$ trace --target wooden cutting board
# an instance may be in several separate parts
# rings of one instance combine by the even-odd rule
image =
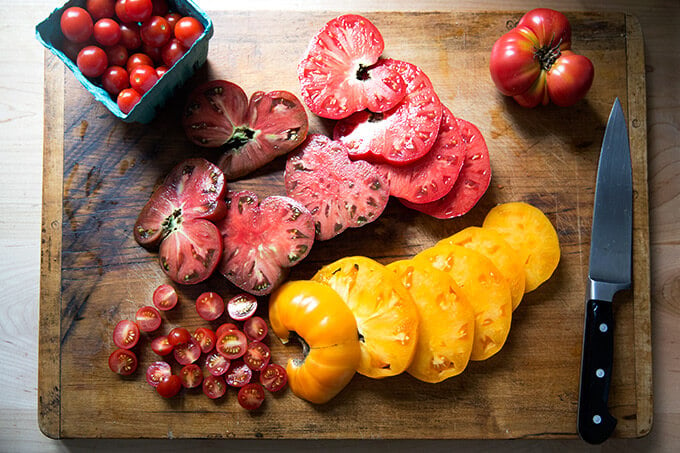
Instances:
[[[127,125],[117,120],[90,97],[58,60],[46,54],[44,179],[40,321],[39,416],[41,429],[51,437],[367,438],[575,438],[576,416],[585,291],[596,167],[605,124],[614,99],[620,97],[628,120],[634,173],[634,290],[617,296],[614,375],[609,403],[618,423],[614,436],[633,437],[648,434],[652,421],[652,395],[645,82],[642,32],[636,18],[618,13],[571,13],[573,48],[591,58],[596,68],[595,82],[586,99],[571,108],[546,107],[526,110],[498,93],[488,74],[488,58],[493,43],[522,16],[516,12],[463,13],[443,12],[412,13],[392,12],[366,14],[382,32],[386,43],[385,55],[418,64],[430,77],[441,99],[455,115],[475,123],[486,137],[492,160],[493,178],[487,194],[467,216],[442,222],[409,210],[392,199],[380,220],[314,246],[308,258],[292,271],[290,279],[308,278],[323,265],[346,255],[365,254],[385,263],[412,255],[468,225],[479,225],[490,208],[500,202],[527,201],[542,209],[558,229],[563,258],[552,279],[526,297],[513,316],[513,326],[504,349],[487,361],[471,363],[463,374],[439,384],[425,384],[405,375],[376,381],[357,375],[341,394],[325,406],[313,406],[288,393],[268,398],[262,410],[251,414],[239,408],[233,389],[220,401],[211,401],[195,390],[170,400],[161,399],[145,382],[144,370],[155,358],[146,340],[139,349],[140,368],[134,376],[124,379],[108,370],[107,359],[114,347],[110,333],[118,321],[133,317],[138,307],[149,303],[154,287],[169,282],[159,268],[156,254],[137,246],[131,233],[134,220],[155,186],[174,165],[188,156],[203,156],[214,161],[218,154],[189,144],[179,126],[179,112],[189,88],[206,79],[223,78],[240,84],[248,94],[258,90],[286,89],[299,95],[295,67],[310,38],[335,13],[259,12],[220,12],[212,14],[215,26],[208,62],[150,125]],[[192,308],[196,295],[211,288],[226,298],[238,292],[218,276],[201,285],[179,288],[180,306],[165,319],[164,330],[180,324],[192,329],[204,324]],[[282,193],[283,159],[278,159],[250,178],[230,183],[231,188],[251,188],[263,196]],[[300,354],[298,346],[283,347],[273,335],[268,340],[277,363]],[[310,132],[329,133],[333,123],[312,117]]]

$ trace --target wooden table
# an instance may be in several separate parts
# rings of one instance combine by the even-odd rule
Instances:
[[[0,197],[4,215],[0,224],[1,263],[0,271],[6,294],[1,303],[0,330],[2,363],[12,371],[4,374],[5,395],[0,404],[0,451],[48,451],[64,448],[125,448],[142,451],[152,445],[157,448],[162,442],[134,441],[99,442],[95,441],[69,441],[61,443],[47,439],[38,431],[36,385],[40,211],[41,207],[43,51],[33,36],[33,27],[61,2],[55,1],[30,1],[14,7],[13,26],[2,34],[4,104],[0,110],[3,166],[1,170],[6,189]],[[607,4],[593,3],[584,6],[573,2],[550,2],[544,5],[564,10],[592,10],[623,11],[636,15],[640,21],[644,35],[647,67],[648,151],[649,174],[651,275],[655,404],[652,434],[640,440],[610,440],[601,449],[653,450],[667,451],[680,440],[676,432],[680,424],[680,392],[676,383],[679,361],[674,345],[678,340],[677,323],[680,313],[672,303],[679,294],[678,233],[674,228],[678,210],[678,154],[680,105],[673,80],[680,57],[673,46],[677,45],[680,8],[671,1],[658,1],[653,5],[638,6],[632,1],[618,1]],[[454,443],[454,448],[504,450],[518,447],[533,451],[554,448],[579,451],[585,447],[580,441],[527,441],[506,442],[469,441]],[[346,2],[340,7],[331,2],[285,2],[285,8],[347,11],[414,9],[408,2]],[[418,3],[417,9],[459,11],[505,9],[527,10],[535,5],[528,2],[495,2],[489,1],[452,3],[429,1]],[[285,443],[285,447],[334,449],[355,448],[375,448],[374,443],[343,442],[307,444]],[[174,443],[163,441],[162,448],[175,449],[217,447],[234,448],[233,442],[197,441]],[[205,9],[239,8],[237,2],[215,1],[199,1]],[[237,447],[281,449],[281,444],[271,441],[255,444],[238,441]],[[421,444],[414,442],[384,442],[394,450],[414,448]],[[283,7],[281,2],[249,3],[248,8],[270,9]],[[452,448],[450,443],[442,441],[426,445],[436,449]]]

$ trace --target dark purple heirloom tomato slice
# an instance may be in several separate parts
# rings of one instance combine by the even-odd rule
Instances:
[[[415,203],[426,203],[434,201],[446,195],[452,188],[462,168],[466,152],[466,146],[455,118],[448,108],[443,107],[443,114],[437,139],[428,153],[424,156],[411,164],[400,166],[388,164],[376,164],[376,168],[387,177],[389,183],[390,195]]]
[[[227,197],[228,213],[217,225],[221,232],[224,246],[223,256],[218,269],[228,280],[241,289],[254,295],[265,295],[270,293],[284,280],[287,269],[297,264],[309,254],[314,241],[314,223],[311,213],[299,202],[286,196],[270,196],[260,202],[256,194],[250,191],[229,191]]]
[[[224,216],[226,212],[226,206],[223,198],[226,186],[224,175],[218,167],[202,158],[192,158],[182,162],[169,173],[160,187],[156,189],[138,217],[134,227],[134,235],[137,242],[144,247],[159,247],[159,258],[162,269],[175,282],[185,284],[193,284],[203,281],[211,275],[220,259],[222,251],[222,245],[220,233],[212,222]]]
[[[451,191],[442,198],[433,202],[420,204],[413,203],[403,200],[399,200],[406,206],[440,219],[449,219],[463,215],[472,209],[486,191],[490,183],[491,173],[490,160],[487,145],[479,129],[470,122],[457,118],[456,121],[459,125],[466,148],[466,154],[463,167]]]
[[[341,142],[335,141],[321,134],[311,134],[301,147],[288,157],[284,177],[287,195],[301,202],[311,213],[314,219],[317,240],[326,240],[336,236],[349,227],[360,227],[377,219],[385,208],[389,199],[389,187],[386,178],[372,165],[365,161],[352,162],[347,155],[347,149]]]
[[[404,165],[416,160],[425,155],[433,145],[437,137],[442,115],[442,105],[427,75],[415,65],[398,60],[388,59],[383,64],[398,71],[407,84],[407,94],[395,107],[382,113],[375,113],[368,111],[361,111],[336,123],[333,134],[334,139],[342,141],[348,148],[351,159],[364,159],[374,162],[385,162],[397,165]]]
[[[406,84],[397,70],[377,63],[384,49],[384,41],[378,29],[367,18],[357,15],[342,15],[331,20],[313,37],[297,69],[303,100],[312,112],[325,118],[336,119],[345,118],[355,112],[367,109],[376,112],[386,111],[395,106],[406,95]]]
[[[188,98],[183,117],[183,127],[188,138],[197,145],[207,147],[222,147],[224,153],[218,164],[228,180],[243,176],[270,162],[277,156],[285,154],[299,145],[307,135],[308,127],[308,120],[306,112],[302,104],[295,95],[287,91],[255,92],[249,101],[244,91],[236,84],[222,80],[214,80],[206,83],[196,88]]]

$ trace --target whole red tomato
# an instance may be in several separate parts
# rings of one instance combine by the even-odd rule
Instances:
[[[591,86],[594,76],[594,67],[588,57],[571,52],[571,27],[566,17],[560,12],[545,8],[540,8],[529,11],[522,17],[516,27],[497,40],[492,49],[490,61],[490,72],[495,85],[503,94],[513,97],[521,106],[534,107],[540,104],[545,105],[551,102],[559,106],[571,106],[584,97]]]

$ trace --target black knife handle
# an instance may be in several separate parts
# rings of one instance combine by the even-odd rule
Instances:
[[[612,306],[612,302],[595,300],[589,300],[586,305],[580,383],[578,414],[577,420],[579,436],[585,441],[592,444],[598,444],[604,442],[612,433],[617,423],[616,419],[608,412],[608,401],[611,378],[614,347],[613,337],[614,329]]]

